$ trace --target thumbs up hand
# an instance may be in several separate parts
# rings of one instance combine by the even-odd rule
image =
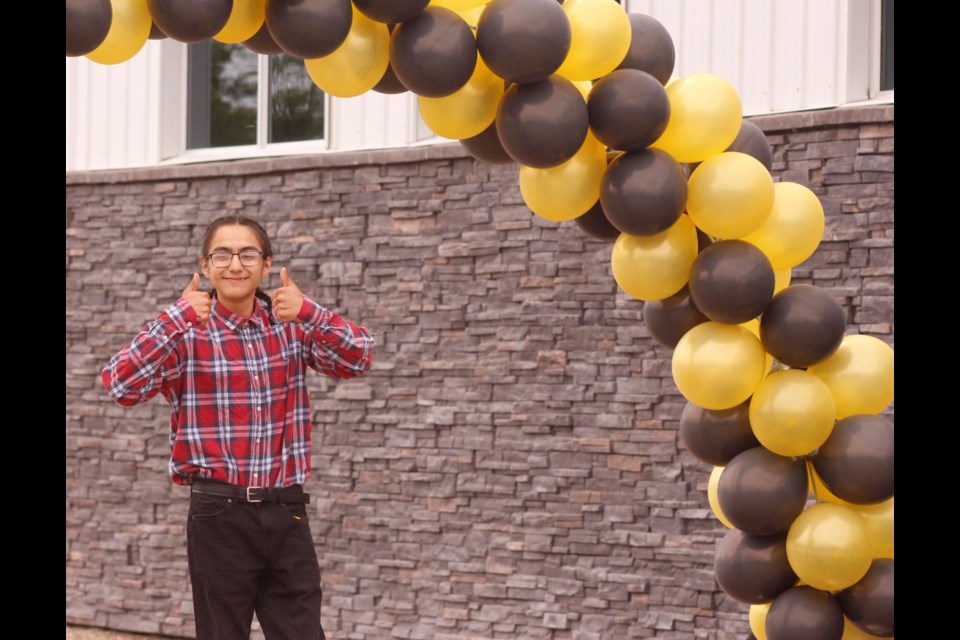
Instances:
[[[200,276],[195,272],[191,281],[184,290],[181,297],[190,304],[199,318],[198,323],[201,327],[205,325],[209,318],[211,311],[211,299],[209,294],[199,290]]]
[[[289,276],[285,267],[280,270],[280,277],[282,286],[274,291],[271,297],[273,308],[279,319],[285,322],[291,322],[295,321],[303,303],[303,296],[300,290]]]

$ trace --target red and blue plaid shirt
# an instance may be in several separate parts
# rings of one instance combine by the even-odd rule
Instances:
[[[296,323],[284,323],[258,299],[256,311],[248,320],[231,312],[214,298],[210,317],[205,327],[196,327],[198,316],[187,301],[180,299],[144,328],[129,345],[113,357],[101,377],[111,396],[121,405],[132,406],[162,393],[172,407],[170,442],[172,451],[169,470],[175,484],[190,484],[195,476],[211,478],[242,486],[286,486],[305,483],[309,477],[311,440],[309,393],[304,379],[307,366],[331,377],[346,378],[362,375],[371,368],[374,341],[366,328],[357,326],[305,297]]]

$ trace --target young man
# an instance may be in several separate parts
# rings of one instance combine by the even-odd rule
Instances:
[[[180,298],[140,331],[131,343],[112,358],[101,377],[115,401],[129,407],[162,393],[172,407],[170,476],[175,483],[192,486],[187,528],[187,544],[198,640],[230,640],[248,637],[255,611],[268,640],[314,640],[326,638],[320,622],[321,600],[320,572],[306,511],[309,497],[301,487],[309,477],[311,438],[309,396],[305,381],[306,366],[331,377],[348,378],[366,373],[371,368],[374,342],[368,330],[346,320],[304,296],[283,267],[280,273],[282,286],[269,298],[259,288],[262,277],[271,271],[273,254],[269,237],[258,223],[240,216],[216,219],[205,231],[200,267],[215,289],[212,293],[201,292],[196,272]]]

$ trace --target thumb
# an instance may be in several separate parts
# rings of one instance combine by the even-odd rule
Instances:
[[[283,287],[296,287],[295,283],[291,280],[286,269],[286,267],[282,267],[280,273],[280,277]]]
[[[189,285],[184,289],[184,293],[196,291],[199,289],[200,278],[198,273],[194,273],[191,281]]]

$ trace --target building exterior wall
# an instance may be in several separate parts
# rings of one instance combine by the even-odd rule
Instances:
[[[648,14],[661,21],[672,36],[677,54],[676,74],[713,73],[727,79],[738,91],[747,115],[839,106],[873,97],[869,82],[879,58],[879,0],[648,0],[630,0],[623,3],[629,11]],[[84,58],[66,59],[66,170],[73,171],[153,166],[165,162],[186,162],[186,45],[168,40],[150,41],[131,61],[115,66],[98,65]],[[253,156],[409,146],[429,137],[419,120],[415,95],[408,94],[389,96],[370,92],[355,98],[329,100],[327,141],[314,142],[309,150],[274,148]]]
[[[610,245],[586,237],[573,223],[553,224],[533,216],[520,200],[516,167],[479,164],[454,144],[410,149],[67,175],[67,622],[189,637],[193,626],[185,544],[187,489],[173,486],[167,476],[169,408],[161,399],[128,410],[111,403],[98,378],[103,365],[146,323],[177,297],[192,273],[205,223],[222,214],[239,213],[263,220],[274,241],[276,266],[285,266],[306,294],[371,329],[378,339],[373,371],[363,378],[341,382],[311,374],[314,432],[310,516],[323,576],[325,626],[334,638],[387,639],[547,638],[552,639],[684,638],[729,639],[747,636],[746,607],[721,593],[713,575],[714,546],[725,531],[709,511],[705,491],[710,469],[681,449],[676,428],[685,402],[672,384],[669,351],[653,343],[643,323],[642,304],[618,291],[609,269]],[[780,115],[756,119],[774,145],[774,175],[812,187],[828,213],[824,240],[815,256],[794,270],[794,281],[824,286],[847,309],[850,333],[871,333],[893,345],[893,106]]]

